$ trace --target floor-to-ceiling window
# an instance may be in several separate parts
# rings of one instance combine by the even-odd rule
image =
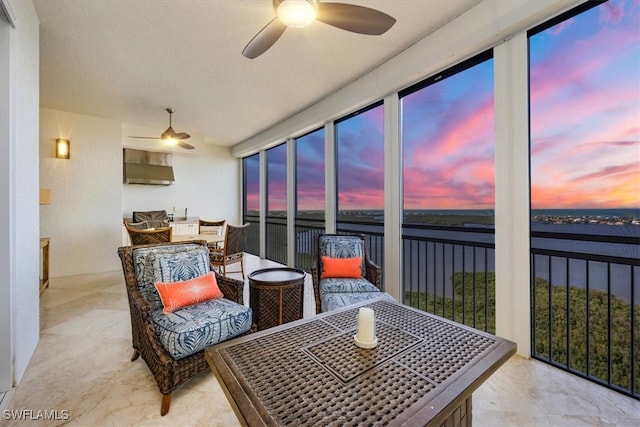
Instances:
[[[287,264],[287,145],[284,143],[266,150],[267,188],[266,231],[265,235],[266,243],[266,258],[276,261],[282,264]]]
[[[312,268],[313,244],[316,235],[324,231],[325,225],[325,132],[322,128],[295,139],[296,153],[295,169],[296,173],[296,205],[295,238],[296,245],[295,258],[295,266],[308,270]]]
[[[384,139],[383,106],[381,102],[336,121],[335,126],[336,155],[337,215],[336,228],[338,232],[366,234],[369,255],[374,262],[383,267],[384,249]]]
[[[251,224],[248,230],[245,246],[245,251],[255,255],[259,255],[260,247],[260,155],[257,153],[242,159],[243,183],[243,223],[247,223]]]
[[[400,93],[401,102],[403,209],[402,297],[405,303],[486,331],[495,332],[494,208],[494,95],[492,55],[489,51],[434,76]]]
[[[535,357],[636,397],[640,395],[640,3],[631,1],[611,0],[605,3],[590,2],[529,32],[530,68],[531,241],[532,267],[532,352]]]

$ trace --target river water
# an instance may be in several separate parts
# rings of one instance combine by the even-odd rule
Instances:
[[[631,238],[633,243],[623,243],[542,238],[535,237],[530,240],[532,249],[550,250],[577,253],[576,258],[552,257],[545,255],[534,255],[535,275],[555,285],[570,286],[608,291],[614,296],[631,302],[633,286],[635,303],[640,303],[640,266],[635,265],[640,258],[640,225],[627,224],[621,225],[589,224],[550,224],[532,221],[530,229],[534,232],[571,233],[592,236],[602,236]],[[490,245],[494,245],[494,234],[460,230],[456,231],[408,228],[404,227],[403,232],[405,237],[403,245],[403,274],[405,289],[423,290],[426,285],[429,292],[452,297],[453,287],[451,277],[454,272],[495,271],[495,250],[490,248],[475,248],[458,244],[417,242],[421,239],[434,239],[448,241],[460,241]],[[367,233],[383,233],[383,224],[353,224],[343,225],[353,231]],[[582,254],[588,254],[589,261],[581,259]]]

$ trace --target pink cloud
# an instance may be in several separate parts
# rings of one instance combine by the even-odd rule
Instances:
[[[638,79],[638,47],[640,36],[637,26],[627,25],[605,26],[588,34],[587,38],[573,42],[535,66],[531,73],[532,201],[533,207],[627,207],[638,206],[640,173],[640,85]],[[601,22],[619,23],[625,17],[622,8],[612,8],[613,4],[608,3],[601,10]],[[626,7],[631,3],[620,3]]]
[[[638,163],[628,163],[621,165],[616,165],[608,166],[592,172],[587,173],[572,180],[574,184],[585,182],[590,185],[594,179],[605,179],[620,175],[631,176],[639,175],[638,170]]]
[[[484,149],[488,143],[493,144],[494,107],[492,96],[482,101],[476,108],[465,111],[464,108],[456,109],[455,120],[442,124],[437,134],[427,140],[415,143],[412,151],[406,156],[410,166],[414,164],[425,165],[431,165],[435,163],[445,163],[453,156],[463,151],[480,149]]]
[[[475,105],[469,104],[469,100],[462,100],[461,104],[450,108],[457,114],[449,116],[455,119],[447,122],[443,119],[436,135],[427,137],[422,142],[418,141],[406,148],[403,180],[405,192],[404,206],[408,209],[430,208],[435,209],[460,208],[479,209],[493,208],[494,202],[494,135],[493,131],[494,121],[493,99],[492,95]]]
[[[405,190],[404,206],[408,209],[428,208],[433,209],[462,208],[473,209],[492,209],[494,205],[494,169],[493,158],[466,157],[462,156],[453,163],[448,164],[444,163],[438,167],[405,169],[403,182]]]
[[[533,106],[537,106],[543,110],[557,101],[558,97],[566,93],[568,88],[581,88],[592,86],[591,80],[595,78],[597,82],[608,76],[600,73],[607,73],[609,67],[613,64],[614,70],[621,65],[620,58],[627,58],[637,49],[637,45],[640,40],[640,32],[634,26],[629,25],[609,28],[605,27],[591,33],[588,39],[576,41],[566,46],[560,44],[556,50],[531,70],[532,92],[531,98],[536,101]],[[616,84],[616,79],[608,79],[607,83],[609,87]],[[585,55],[585,51],[604,53],[596,55],[589,54]]]

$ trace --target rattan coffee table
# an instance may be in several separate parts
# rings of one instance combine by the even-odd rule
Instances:
[[[438,317],[386,299],[375,299],[231,340],[205,349],[205,356],[242,424],[252,426],[305,426],[386,425],[471,426],[472,393],[517,350],[515,343]],[[375,312],[378,344],[374,349],[362,349],[353,344],[359,306],[371,307]]]
[[[253,320],[259,331],[303,318],[303,302],[305,271],[286,267],[277,267],[257,270],[249,274],[250,306],[253,311]]]

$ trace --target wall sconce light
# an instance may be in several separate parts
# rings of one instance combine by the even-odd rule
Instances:
[[[70,141],[67,139],[56,139],[55,153],[55,157],[57,158],[64,159],[69,159],[70,157]]]
[[[51,201],[51,189],[40,189],[39,192],[39,204],[42,205],[50,205]]]

